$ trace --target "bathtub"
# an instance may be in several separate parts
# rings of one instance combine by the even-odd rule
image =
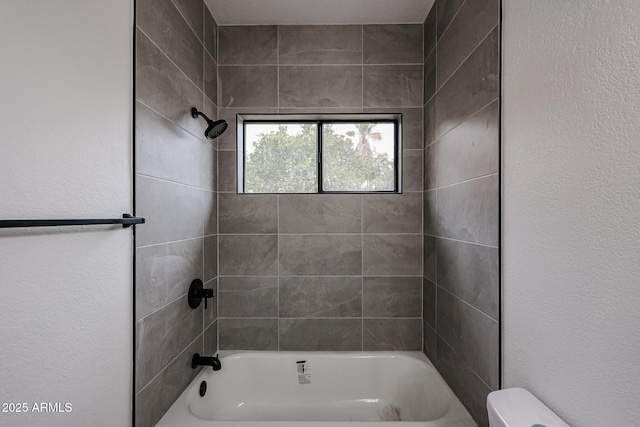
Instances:
[[[345,427],[349,426],[368,427],[478,427],[426,357],[418,352],[377,352],[373,353],[351,352],[229,352],[221,355],[222,370],[214,371],[206,366],[172,406],[156,426],[163,427]],[[202,381],[206,381],[206,394],[201,398],[200,391]]]

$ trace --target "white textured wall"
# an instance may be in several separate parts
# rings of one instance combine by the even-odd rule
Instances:
[[[128,0],[91,1],[81,0],[3,0],[0,15],[0,219],[87,217],[117,217],[132,210],[132,2]],[[132,232],[121,227],[84,227],[73,229],[0,231],[0,402],[71,402],[73,412],[65,414],[38,413],[10,414],[0,412],[0,426],[104,426],[115,427],[131,425],[132,339]]]
[[[504,0],[504,124],[503,227],[504,387],[525,386],[575,427],[630,427],[640,425],[640,2],[636,0],[535,0]]]

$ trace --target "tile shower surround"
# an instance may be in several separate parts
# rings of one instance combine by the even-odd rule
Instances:
[[[499,0],[437,0],[424,23],[424,122],[425,154],[423,311],[425,352],[480,426],[487,426],[486,395],[499,387],[499,86]]]
[[[219,67],[218,84],[219,116],[234,124],[236,113],[316,113],[403,112],[403,194],[237,195],[235,181],[236,143],[234,125],[218,141],[219,292],[218,297],[220,349],[275,350],[420,350],[422,346],[423,147],[422,118],[423,94],[423,25],[223,26],[219,28]]]

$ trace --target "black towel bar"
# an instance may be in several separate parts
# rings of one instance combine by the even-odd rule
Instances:
[[[58,219],[36,220],[0,220],[0,228],[34,227],[59,226],[95,225],[102,225],[121,224],[125,229],[132,225],[145,223],[145,218],[133,217],[128,214],[123,214],[123,218],[107,219]]]

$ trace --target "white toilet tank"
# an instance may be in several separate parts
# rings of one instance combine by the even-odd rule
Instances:
[[[521,388],[511,388],[509,389],[495,391],[490,393],[487,398],[487,404],[490,427],[570,427],[565,422],[534,396],[526,390]]]

